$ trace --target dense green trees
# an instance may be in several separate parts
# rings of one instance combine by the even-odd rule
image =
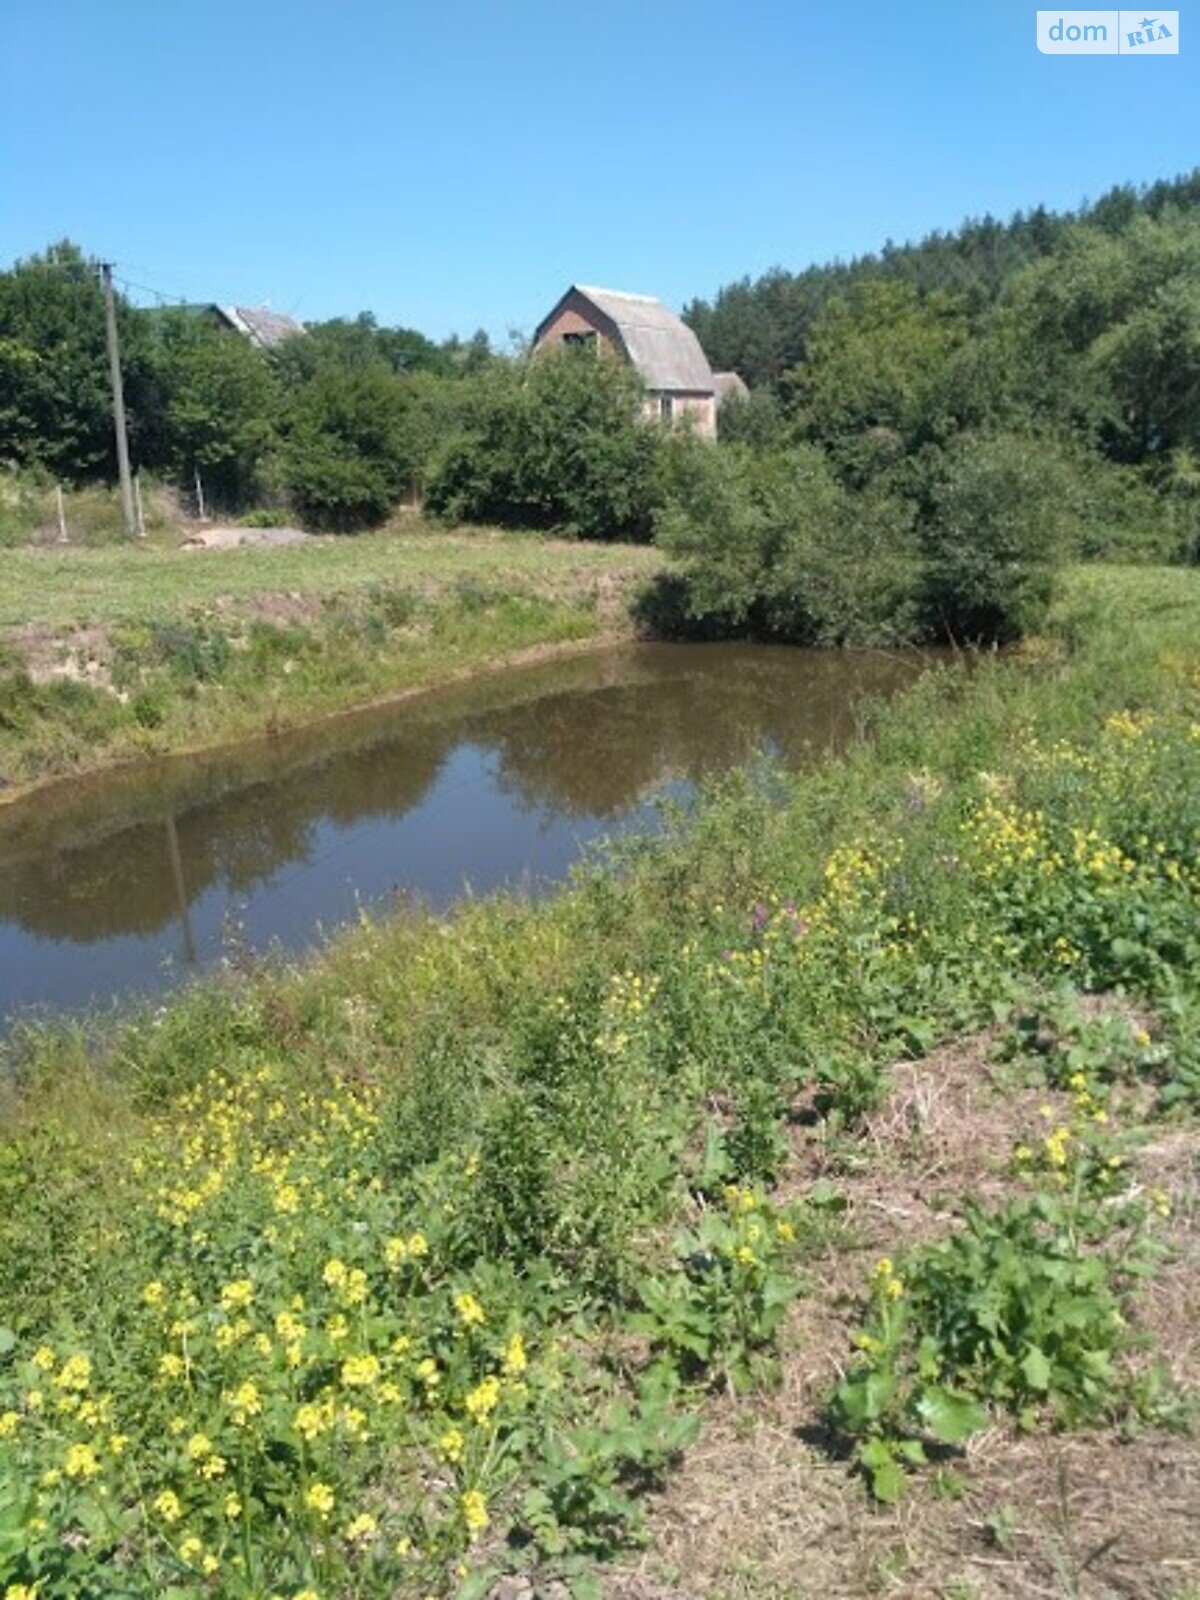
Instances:
[[[116,296],[133,461],[176,480],[190,493],[195,473],[200,473],[209,505],[232,513],[262,498],[284,499],[313,526],[346,530],[384,519],[458,430],[466,379],[476,383],[496,360],[484,335],[436,344],[410,328],[381,328],[369,314],[322,323],[267,354],[210,318],[203,306],[138,310]],[[65,242],[0,274],[0,460],[77,484],[116,476],[103,303],[97,264]]]
[[[23,464],[39,464],[74,481],[109,473],[115,465],[102,291],[94,263],[89,263],[75,245],[64,241],[0,274],[0,438],[4,455]],[[141,322],[123,302],[118,307],[119,329],[124,347],[127,394],[133,409],[147,388],[148,376]]]
[[[150,411],[143,428],[143,456],[170,469],[185,483],[200,471],[211,498],[219,504],[237,505],[253,495],[260,462],[272,444],[278,420],[278,394],[272,375],[260,353],[242,337],[227,335],[186,311],[171,311],[156,318],[152,365],[161,396],[161,405]],[[149,431],[156,423],[161,432],[155,441]],[[144,447],[148,436],[153,441],[149,450]]]

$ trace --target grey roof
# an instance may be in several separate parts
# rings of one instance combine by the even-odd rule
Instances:
[[[303,325],[285,314],[276,312],[267,307],[254,308],[248,307],[228,306],[220,308],[222,314],[236,330],[242,333],[261,348],[271,348],[304,331]]]
[[[713,373],[713,381],[718,406],[731,398],[746,398],[749,394],[748,386],[737,372],[730,371]]]
[[[631,362],[649,390],[712,394],[713,376],[708,361],[694,332],[656,298],[583,285],[573,285],[574,290],[593,304],[615,324],[621,341]]]

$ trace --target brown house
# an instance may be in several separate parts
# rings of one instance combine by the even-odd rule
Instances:
[[[636,369],[646,387],[646,415],[668,421],[689,417],[700,436],[716,437],[717,382],[695,333],[661,302],[652,297],[573,284],[535,331],[534,350],[562,345],[590,345],[616,354]]]

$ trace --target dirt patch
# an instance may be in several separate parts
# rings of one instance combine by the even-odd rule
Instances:
[[[111,689],[112,647],[107,628],[95,625],[76,628],[65,632],[43,624],[29,624],[4,631],[3,644],[18,659],[34,683],[43,683],[64,679],[85,683],[97,688]]]
[[[278,547],[307,543],[313,536],[293,527],[253,528],[242,528],[234,526],[213,526],[196,531],[182,543],[181,548],[187,550],[223,550],[245,546],[262,547]]]
[[[904,1599],[1196,1600],[1200,1594],[1200,1447],[1193,1437],[1159,1428],[1126,1435],[1112,1428],[1071,1435],[1024,1437],[1005,1423],[974,1439],[949,1478],[926,1471],[896,1508],[878,1508],[823,1432],[823,1409],[848,1357],[871,1264],[878,1257],[943,1235],[954,1226],[953,1201],[967,1194],[994,1206],[1016,1189],[1008,1162],[1013,1145],[1047,1124],[1039,1109],[1047,1104],[1066,1121],[1067,1097],[1020,1084],[991,1062],[993,1036],[983,1035],[894,1068],[889,1093],[854,1145],[830,1145],[812,1128],[796,1127],[787,1190],[800,1195],[820,1176],[832,1180],[845,1201],[845,1239],[808,1262],[809,1291],[793,1308],[781,1389],[770,1397],[724,1398],[706,1410],[705,1433],[651,1513],[652,1543],[641,1559],[610,1569],[605,1588],[612,1600],[836,1600],[884,1594]],[[1138,1365],[1158,1359],[1186,1391],[1200,1382],[1200,1252],[1197,1248],[1200,1136],[1195,1128],[1157,1128],[1131,1161],[1131,1184],[1163,1190],[1173,1205],[1165,1241],[1173,1252],[1137,1297],[1137,1325],[1147,1338]]]
[[[320,621],[325,609],[325,600],[321,595],[292,592],[267,592],[241,596],[220,596],[214,602],[214,609],[219,615],[232,619],[260,621],[280,628],[298,625],[313,626]]]

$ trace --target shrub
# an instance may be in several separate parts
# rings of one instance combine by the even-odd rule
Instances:
[[[719,632],[740,632],[808,644],[860,644],[898,641],[911,637],[916,627],[919,578],[911,530],[912,514],[905,502],[881,493],[851,494],[837,482],[824,455],[812,445],[762,457],[739,445],[712,450],[695,442],[676,447],[672,464],[672,502],[660,520],[659,541],[683,560],[687,614]]]
[[[407,441],[405,404],[402,380],[382,365],[356,370],[328,366],[320,369],[296,396],[291,409],[283,465],[285,487],[308,525],[342,533],[382,522],[397,503],[411,478],[414,464]]]
[[[641,418],[641,388],[635,376],[619,362],[595,358],[589,351],[540,353],[521,365],[497,371],[481,384],[477,409],[462,434],[446,452],[428,487],[428,508],[449,521],[468,520],[545,529],[588,539],[648,539],[661,493],[659,470],[661,435]]]
[[[924,583],[925,627],[930,635],[975,643],[1006,642],[1034,630],[1044,621],[1054,590],[1055,573],[1067,540],[1067,475],[1062,455],[1052,447],[1023,435],[963,436],[946,451],[921,536],[925,564]]]

